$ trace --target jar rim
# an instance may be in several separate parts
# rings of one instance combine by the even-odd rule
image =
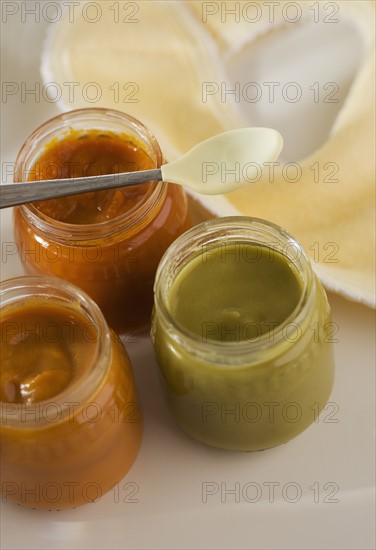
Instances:
[[[268,350],[271,354],[284,340],[284,332],[288,326],[294,324],[300,327],[305,325],[304,321],[312,309],[316,288],[316,281],[309,258],[299,242],[281,227],[264,219],[244,216],[231,216],[211,219],[196,226],[183,234],[171,245],[162,258],[157,270],[154,286],[154,291],[156,312],[162,316],[170,336],[192,352],[204,354],[207,360],[225,364],[229,356],[240,362],[251,357],[257,358],[262,351],[263,360]],[[167,286],[171,287],[173,282],[182,269],[189,263],[189,258],[197,257],[197,245],[201,246],[226,237],[233,241],[254,244],[259,244],[268,247],[268,243],[257,242],[255,238],[257,234],[267,234],[285,244],[285,251],[277,250],[288,260],[294,264],[301,278],[302,286],[300,297],[294,309],[283,322],[273,329],[272,334],[268,331],[261,336],[252,339],[231,341],[203,340],[201,336],[191,331],[174,319],[169,308]],[[178,263],[180,256],[184,265],[174,274],[170,273],[174,268],[178,268]],[[288,247],[298,255],[295,259],[287,254]],[[253,230],[253,239],[249,238]]]
[[[106,321],[101,311],[95,302],[83,291],[75,285],[57,277],[45,276],[21,276],[3,280],[0,284],[0,310],[17,303],[21,303],[33,297],[40,296],[51,300],[51,303],[64,303],[64,307],[77,311],[96,328],[95,348],[91,362],[90,368],[84,380],[80,378],[73,387],[68,386],[65,390],[51,398],[33,403],[10,403],[0,402],[0,420],[2,425],[20,428],[43,427],[52,421],[41,413],[53,403],[61,414],[59,421],[63,421],[72,414],[71,406],[82,406],[95,391],[104,378],[112,358],[111,335]],[[37,422],[27,419],[28,411],[35,411]],[[38,410],[42,416],[37,415]]]
[[[32,167],[27,165],[30,158],[33,154],[32,166],[39,156],[34,154],[40,140],[47,136],[52,139],[56,132],[74,127],[75,123],[93,122],[90,127],[95,129],[95,121],[105,121],[128,125],[123,131],[132,130],[139,141],[146,144],[155,157],[155,168],[159,168],[163,162],[163,155],[157,140],[152,132],[141,122],[130,115],[114,109],[90,107],[72,110],[55,116],[47,120],[32,132],[23,144],[18,154],[15,162],[16,170],[14,176],[14,183],[25,181],[25,172]],[[74,237],[85,240],[95,239],[105,231],[107,236],[115,234],[119,231],[129,230],[133,227],[164,199],[167,189],[167,182],[151,182],[150,187],[141,199],[133,208],[114,218],[93,224],[75,224],[59,221],[38,210],[32,203],[19,206],[22,213],[39,229],[50,232],[55,236],[63,239]]]

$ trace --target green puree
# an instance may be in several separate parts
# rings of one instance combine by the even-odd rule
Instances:
[[[256,338],[272,330],[288,318],[298,304],[302,291],[302,282],[295,268],[291,265],[286,257],[274,249],[260,245],[238,242],[204,250],[186,265],[177,276],[170,291],[169,300],[170,311],[176,322],[197,335],[202,336],[203,340],[228,341],[242,341]]]
[[[288,236],[266,222],[237,218],[211,221],[187,233],[170,252],[156,280],[156,296],[152,333],[162,388],[172,414],[182,428],[197,440],[219,448],[241,451],[254,451],[268,448],[287,442],[311,425],[326,405],[333,383],[334,369],[330,309],[323,289],[302,249],[299,261],[291,260],[271,242],[271,238],[290,251],[292,242]]]

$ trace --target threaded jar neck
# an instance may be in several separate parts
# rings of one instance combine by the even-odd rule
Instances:
[[[82,131],[93,129],[128,135],[140,144],[152,161],[151,169],[160,167],[163,163],[163,156],[157,140],[150,130],[135,118],[115,110],[99,108],[88,108],[75,110],[59,115],[49,120],[38,128],[31,134],[22,147],[16,160],[16,170],[14,176],[14,183],[28,181],[30,173],[37,162],[46,145],[54,139],[63,139],[72,129]],[[105,234],[109,237],[125,231],[132,232],[147,218],[150,212],[161,206],[166,195],[167,189],[167,184],[163,182],[153,182],[138,204],[131,209],[115,218],[98,223],[90,224],[75,224],[58,221],[41,212],[33,204],[23,205],[19,207],[22,213],[32,225],[54,237],[61,242],[67,242],[73,239],[80,241],[93,240],[97,239]]]
[[[289,327],[297,326],[304,330],[312,313],[316,290],[315,279],[309,259],[302,247],[295,239],[279,226],[257,218],[236,216],[213,219],[203,223],[186,232],[171,245],[161,260],[157,271],[154,288],[155,298],[155,310],[167,335],[182,346],[189,353],[224,366],[262,361],[278,355],[278,348],[282,354],[291,343],[284,337]],[[194,259],[199,255],[206,254],[210,251],[239,243],[265,247],[282,255],[298,277],[301,284],[301,291],[298,303],[289,316],[279,325],[273,328],[272,332],[268,332],[256,338],[238,341],[203,340],[201,336],[187,329],[173,317],[169,303],[170,291],[179,273]]]
[[[24,276],[6,280],[0,284],[0,302],[2,314],[6,315],[14,309],[31,304],[60,306],[66,311],[71,311],[73,315],[78,313],[84,324],[79,330],[86,331],[82,335],[93,346],[91,355],[85,368],[86,373],[84,378],[80,379],[57,395],[50,399],[33,403],[0,403],[1,408],[0,415],[2,425],[12,427],[23,428],[42,428],[52,420],[46,414],[49,404],[51,409],[52,404],[59,413],[59,422],[63,421],[72,416],[73,409],[82,407],[96,392],[104,380],[112,360],[112,354],[111,335],[107,324],[99,308],[89,296],[76,286],[58,278],[45,276]]]

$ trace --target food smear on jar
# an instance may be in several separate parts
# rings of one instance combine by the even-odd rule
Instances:
[[[224,342],[252,340],[272,331],[282,323],[291,315],[298,304],[302,294],[302,280],[288,258],[273,248],[260,245],[239,242],[231,243],[213,244],[205,248],[187,265],[182,268],[172,285],[169,297],[169,307],[171,315],[181,326],[204,339]]]
[[[15,307],[6,307],[2,309],[0,322],[1,350],[0,401],[14,404],[33,403],[51,399],[61,393],[84,376],[87,370],[86,366],[91,364],[96,350],[97,335],[94,326],[82,317],[80,313],[57,304],[30,299]]]
[[[28,181],[34,181],[50,179],[61,179],[94,176],[152,169],[154,166],[153,161],[139,142],[135,138],[123,133],[118,134],[113,132],[95,129],[87,130],[76,130],[72,129],[60,138],[55,138],[47,144],[30,172]],[[144,184],[115,189],[96,191],[33,203],[37,209],[44,214],[58,221],[71,224],[96,224],[115,218],[133,209],[144,197],[152,183]]]

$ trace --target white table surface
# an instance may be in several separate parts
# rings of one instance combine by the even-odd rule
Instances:
[[[336,378],[330,404],[316,423],[298,437],[284,446],[258,453],[233,453],[209,448],[190,439],[176,427],[162,400],[150,341],[147,336],[126,344],[133,363],[145,418],[145,434],[139,458],[116,492],[110,492],[97,502],[77,509],[60,512],[35,511],[2,502],[0,507],[1,549],[170,549],[334,549],[372,549],[375,544],[375,510],[374,489],[375,467],[375,316],[372,310],[329,293],[334,320],[338,325],[338,342],[335,346]],[[38,69],[40,52],[46,25],[43,21],[37,25],[8,22],[3,27],[3,81],[19,83],[40,81]],[[2,104],[2,167],[14,160],[21,143],[37,125],[58,112],[56,105],[43,101],[22,103],[20,96],[15,95]],[[22,267],[17,258],[1,256],[1,279],[21,274]],[[13,240],[10,210],[0,213],[2,247]],[[239,488],[239,497],[225,491],[232,488]],[[210,483],[215,494],[203,496]],[[274,498],[269,488],[275,481]]]

